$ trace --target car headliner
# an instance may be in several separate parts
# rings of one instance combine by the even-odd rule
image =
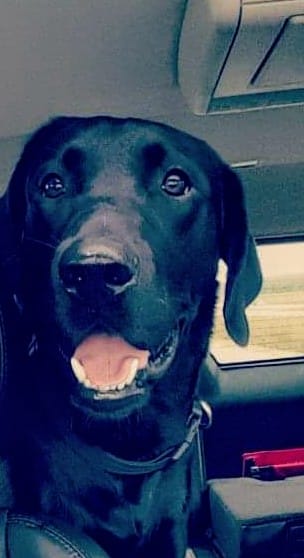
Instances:
[[[1,74],[0,97],[0,186],[4,188],[16,157],[27,134],[43,121],[60,114],[106,114],[143,117],[168,123],[205,139],[215,147],[225,159],[232,163],[254,162],[254,167],[244,170],[250,213],[255,234],[290,234],[304,232],[301,208],[304,142],[303,127],[303,106],[290,106],[224,114],[197,116],[188,107],[179,86],[177,64],[180,33],[187,4],[186,0],[156,0],[149,2],[110,0],[92,0],[88,3],[81,0],[42,2],[31,0],[24,2],[12,2],[3,0],[0,7],[0,62]],[[268,196],[270,181],[274,189]],[[274,210],[273,198],[278,200]]]

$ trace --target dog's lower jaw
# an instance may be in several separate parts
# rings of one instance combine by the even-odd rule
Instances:
[[[112,454],[123,460],[139,461],[149,461],[159,456],[170,448],[178,447],[186,437],[189,427],[189,418],[191,414],[193,392],[187,400],[176,390],[167,391],[167,387],[170,383],[165,376],[146,393],[146,401],[142,400],[133,407],[124,407],[112,414],[112,405],[107,406],[108,412],[95,412],[90,408],[77,399],[72,402],[73,414],[72,428],[75,434],[90,444],[99,447],[104,451]],[[191,389],[195,382],[195,378],[191,381]],[[172,370],[172,378],[177,370]]]

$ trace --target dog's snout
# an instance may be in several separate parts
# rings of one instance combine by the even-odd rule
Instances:
[[[135,260],[131,263],[117,260],[108,257],[101,254],[86,256],[81,256],[77,258],[69,259],[63,257],[59,267],[59,272],[62,283],[65,289],[69,294],[78,296],[82,298],[92,298],[100,291],[110,293],[115,295],[123,293],[126,289],[135,284],[137,267]]]

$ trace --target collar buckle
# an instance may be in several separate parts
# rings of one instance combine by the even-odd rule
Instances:
[[[192,408],[192,412],[188,420],[188,431],[186,436],[184,440],[173,455],[172,458],[175,462],[176,461],[181,458],[191,445],[194,438],[198,432],[200,426],[205,429],[210,427],[212,423],[212,411],[210,406],[207,402],[203,400],[199,400],[195,399]]]

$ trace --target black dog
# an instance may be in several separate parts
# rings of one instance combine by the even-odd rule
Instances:
[[[190,432],[197,417],[196,398],[200,364],[207,353],[216,295],[216,275],[219,257],[229,266],[224,312],[227,329],[237,343],[247,343],[248,331],[244,309],[258,293],[261,280],[254,244],[248,232],[241,185],[235,174],[206,143],[163,125],[138,120],[98,117],[93,118],[58,118],[39,130],[27,144],[13,175],[4,201],[12,228],[5,238],[15,244],[19,261],[14,280],[17,300],[28,331],[34,335],[28,360],[9,378],[11,402],[9,461],[15,509],[63,519],[92,535],[111,556],[184,558],[189,542],[189,525],[200,504],[195,455]]]

